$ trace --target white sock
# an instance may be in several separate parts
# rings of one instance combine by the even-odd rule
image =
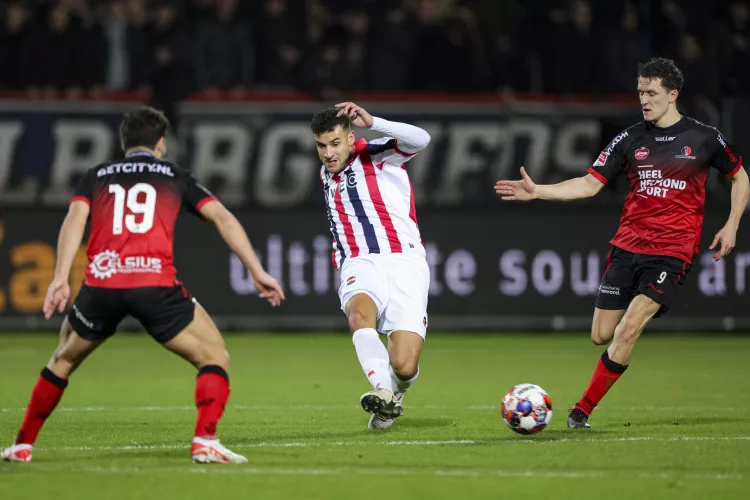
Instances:
[[[403,380],[398,377],[395,373],[392,367],[389,364],[389,372],[394,390],[394,394],[396,395],[396,399],[401,399],[405,393],[417,379],[419,377],[420,371],[419,366],[416,374],[411,379],[407,380]]]
[[[385,346],[381,340],[377,331],[372,328],[363,328],[354,332],[353,337],[353,341],[359,361],[365,374],[372,385],[374,389],[383,388],[393,391],[392,379],[389,370],[390,362],[388,352]]]

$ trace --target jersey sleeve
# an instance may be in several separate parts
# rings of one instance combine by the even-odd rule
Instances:
[[[390,137],[385,137],[368,141],[367,152],[375,164],[385,164],[389,166],[401,166],[416,156],[418,152],[408,153],[399,149],[397,139]]]
[[[716,137],[711,140],[711,166],[723,174],[728,177],[732,177],[743,167],[742,156],[736,153],[730,143],[725,139],[721,133],[717,131]]]
[[[207,202],[217,200],[217,198],[205,187],[196,180],[192,174],[185,172],[184,174],[183,197],[183,206],[191,213],[200,216],[200,210]]]
[[[92,171],[90,170],[80,177],[74,188],[72,197],[70,203],[77,201],[83,201],[90,206],[93,198],[93,182]]]
[[[605,184],[620,174],[626,166],[627,160],[625,143],[628,136],[628,132],[624,131],[613,139],[603,151],[599,155],[596,160],[587,172]]]

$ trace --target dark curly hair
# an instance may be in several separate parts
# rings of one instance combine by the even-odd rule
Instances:
[[[348,116],[345,114],[339,117],[337,115],[340,110],[336,108],[330,108],[319,112],[314,115],[310,124],[311,130],[316,136],[324,133],[333,131],[336,126],[340,126],[344,129],[347,130],[351,128],[351,122]]]
[[[684,82],[684,78],[682,73],[673,60],[665,58],[650,58],[647,62],[639,64],[638,69],[638,77],[650,80],[657,79],[661,79],[661,83],[664,88],[668,90],[682,90]]]

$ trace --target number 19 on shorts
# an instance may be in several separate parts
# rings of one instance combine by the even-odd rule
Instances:
[[[139,234],[146,233],[153,227],[157,195],[156,190],[152,185],[145,183],[137,183],[128,190],[117,184],[109,184],[109,193],[114,195],[112,235],[119,235],[123,233],[123,224],[130,233]],[[125,215],[125,205],[131,213]],[[142,215],[142,220],[137,222],[137,215]]]

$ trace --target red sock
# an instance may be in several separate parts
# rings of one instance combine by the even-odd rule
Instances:
[[[594,373],[587,389],[575,407],[581,410],[586,414],[589,415],[614,384],[627,369],[627,365],[622,365],[609,359],[607,351],[605,351],[598,362]]]
[[[16,439],[15,444],[34,444],[40,431],[46,420],[58,404],[68,383],[67,379],[62,379],[45,367],[36,383],[20,429]]]
[[[195,436],[215,439],[217,424],[223,414],[230,392],[228,376],[224,369],[218,366],[212,365],[200,369],[196,383],[195,400],[198,412]]]

